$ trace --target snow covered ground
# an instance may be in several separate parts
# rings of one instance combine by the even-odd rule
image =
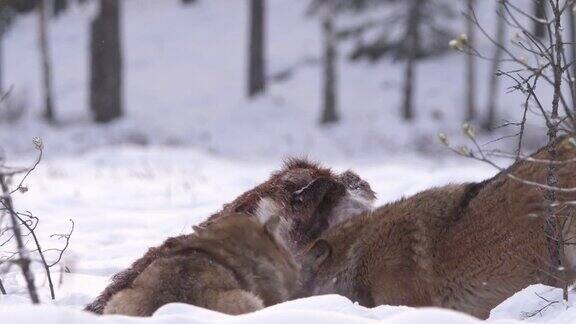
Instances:
[[[257,312],[238,316],[231,316],[184,304],[169,304],[159,309],[152,318],[138,319],[121,316],[110,316],[100,317],[68,309],[51,306],[28,307],[18,306],[5,309],[0,307],[0,316],[9,323],[35,323],[40,322],[48,324],[75,323],[91,324],[108,323],[147,323],[151,324],[174,323],[274,323],[312,323],[316,324],[327,323],[387,323],[392,324],[397,323],[420,324],[432,323],[455,324],[478,324],[482,322],[472,317],[452,311],[439,309],[416,309],[405,307],[380,306],[372,309],[365,308],[351,302],[343,297],[335,295],[327,295],[293,301],[273,306]],[[564,305],[552,306],[544,316],[530,318],[525,321],[538,323],[563,324],[574,323],[575,309],[563,312],[557,311],[566,307]],[[488,322],[499,324],[518,324],[524,321],[511,319],[495,319]],[[531,288],[529,293],[540,292],[551,289],[543,286],[536,286]],[[526,301],[526,296],[519,296],[513,301],[518,302]],[[519,314],[515,308],[510,314],[517,314],[519,318],[526,318]],[[539,309],[543,305],[531,305]],[[558,291],[552,291],[557,297],[559,296]]]
[[[349,64],[341,54],[340,79],[342,124],[319,128],[319,66],[313,62],[294,70],[289,80],[273,83],[267,96],[248,102],[243,94],[246,17],[245,1],[207,0],[183,9],[177,0],[124,0],[126,115],[123,120],[103,127],[91,124],[87,107],[88,49],[88,28],[95,6],[75,7],[51,24],[51,48],[53,56],[58,126],[49,126],[38,120],[41,110],[35,16],[20,17],[8,35],[4,44],[5,84],[14,86],[10,100],[26,108],[19,121],[0,123],[0,144],[12,165],[29,165],[34,153],[31,138],[40,135],[46,146],[45,158],[27,182],[29,193],[15,195],[16,208],[31,211],[41,219],[38,231],[45,248],[60,247],[62,243],[49,234],[67,232],[70,218],[77,224],[63,264],[70,269],[56,289],[56,300],[50,303],[42,271],[35,269],[45,306],[29,307],[19,274],[13,271],[2,277],[9,296],[0,296],[0,318],[2,323],[138,323],[271,322],[358,323],[382,320],[386,323],[478,323],[468,316],[443,310],[383,306],[367,310],[339,296],[323,296],[289,302],[246,316],[231,317],[190,306],[170,305],[160,309],[153,319],[139,320],[116,317],[99,318],[78,311],[105,287],[109,276],[126,267],[149,247],[161,243],[166,237],[183,233],[241,193],[266,179],[271,171],[280,167],[283,156],[311,156],[338,170],[352,168],[373,185],[379,205],[436,185],[481,180],[495,174],[493,169],[446,154],[437,143],[435,134],[441,130],[456,138],[463,115],[463,55],[452,54],[418,65],[418,119],[413,126],[398,120],[402,65],[388,60],[378,64]],[[272,74],[307,59],[317,60],[320,52],[318,20],[304,16],[306,1],[270,0],[268,62]],[[575,310],[557,302],[525,320],[526,315],[548,305],[537,294],[551,301],[559,300],[558,291],[540,285],[522,292],[494,310],[492,320],[498,323],[515,323],[519,320],[547,323],[573,323],[576,319]],[[520,104],[514,95],[502,97],[502,108],[509,114]],[[489,22],[494,14],[489,1],[481,3],[480,15]],[[483,62],[479,79],[487,80]],[[485,82],[481,82],[481,97],[485,98]],[[441,153],[434,157],[420,153]]]
[[[45,280],[40,269],[36,269],[37,280],[41,284],[42,300],[51,306],[29,307],[19,272],[12,272],[2,278],[10,295],[0,298],[0,319],[18,319],[17,324],[41,320],[47,323],[129,323],[144,322],[155,323],[258,322],[347,323],[352,321],[360,323],[382,320],[386,323],[477,323],[478,321],[462,314],[440,310],[415,310],[404,307],[381,306],[374,309],[363,308],[340,296],[322,296],[280,304],[256,313],[237,317],[232,317],[185,305],[170,305],[159,310],[152,320],[128,320],[122,317],[98,318],[78,311],[105,287],[109,276],[127,266],[150,246],[157,245],[167,237],[190,231],[192,227],[226,202],[265,179],[271,171],[279,167],[277,163],[251,163],[215,157],[192,149],[164,148],[120,147],[95,150],[78,156],[46,160],[27,182],[29,190],[26,194],[16,194],[16,206],[32,211],[41,219],[39,232],[46,248],[60,246],[61,242],[50,238],[48,234],[64,232],[68,229],[68,219],[74,219],[76,226],[69,250],[63,264],[70,269],[71,274],[65,274],[57,288],[55,302],[50,302]],[[433,186],[451,182],[476,181],[491,176],[494,170],[467,162],[427,160],[392,159],[384,165],[355,165],[355,169],[371,183],[378,196],[378,205]],[[558,290],[536,285],[528,291],[522,292],[494,310],[493,317],[497,323],[515,323],[507,319],[522,319],[548,304],[539,295],[551,301],[559,301],[561,294]],[[572,323],[576,317],[576,308],[567,309],[560,303],[555,303],[528,320],[540,323]],[[333,165],[339,171],[350,165]]]

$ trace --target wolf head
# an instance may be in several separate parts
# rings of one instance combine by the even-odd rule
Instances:
[[[277,209],[283,220],[280,232],[291,249],[297,251],[316,238],[328,228],[358,214],[371,210],[375,195],[368,183],[350,170],[339,174],[306,159],[293,159],[286,160],[282,169],[273,173],[268,180],[243,194],[227,205],[219,212],[213,215],[199,227],[207,226],[222,216],[234,214],[256,215],[273,207]]]

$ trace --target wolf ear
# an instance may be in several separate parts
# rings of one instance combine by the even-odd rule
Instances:
[[[293,192],[290,200],[292,208],[295,210],[302,210],[302,208],[306,208],[309,210],[315,210],[325,203],[329,203],[345,195],[345,186],[331,178],[321,177],[311,181],[305,186],[300,189]]]
[[[307,250],[306,254],[306,258],[307,264],[313,271],[317,271],[322,264],[330,257],[332,253],[332,249],[330,245],[327,241],[323,239],[319,239],[313,243],[311,247]]]

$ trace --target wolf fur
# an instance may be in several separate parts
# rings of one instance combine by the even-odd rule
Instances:
[[[162,245],[160,255],[138,275],[131,286],[120,291],[113,295],[104,310],[104,314],[118,314],[136,316],[149,316],[162,305],[175,302],[186,303],[229,314],[241,314],[254,311],[286,300],[293,294],[299,281],[299,268],[279,233],[285,225],[278,213],[281,209],[270,200],[264,199],[259,205],[257,216],[239,217],[227,217],[196,233],[171,239]]]
[[[267,198],[283,211],[283,219],[289,222],[290,227],[283,227],[282,233],[289,248],[296,251],[315,239],[330,226],[334,226],[340,221],[371,209],[376,196],[367,182],[362,179],[352,171],[348,171],[338,174],[315,163],[302,159],[288,159],[282,169],[272,174],[267,181],[244,193],[230,203],[225,205],[222,210],[214,214],[196,228],[200,230],[207,228],[220,219],[226,217],[248,217],[255,214],[259,204],[263,198]],[[131,286],[136,277],[153,262],[162,255],[162,247],[152,247],[144,256],[137,260],[128,268],[113,276],[112,282],[93,302],[86,306],[85,310],[98,314],[102,314],[104,308],[110,298],[119,291]]]
[[[568,269],[562,270],[553,264],[551,241],[545,234],[545,208],[544,189],[511,179],[508,174],[527,180],[546,184],[548,164],[526,160],[516,163],[496,176],[481,183],[457,184],[430,189],[353,218],[329,229],[301,255],[305,283],[303,296],[330,293],[338,293],[369,307],[380,305],[436,306],[455,309],[482,318],[488,317],[490,310],[507,298],[529,285],[539,283],[561,286],[561,278],[573,281],[576,251],[574,246],[568,246],[563,256]],[[559,163],[556,170],[561,188],[576,188],[576,163]],[[557,211],[559,217],[568,220],[564,235],[576,244],[576,222],[571,221],[576,214],[576,207],[570,205]],[[557,161],[567,161],[576,158],[576,149],[563,137],[551,145],[557,150]],[[548,160],[551,147],[545,147],[530,157],[536,160]],[[576,201],[576,192],[558,192],[558,201]]]

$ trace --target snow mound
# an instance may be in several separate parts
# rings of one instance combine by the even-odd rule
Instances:
[[[522,320],[526,322],[547,323],[576,323],[576,311],[574,299],[576,298],[576,292],[571,291],[569,295],[568,302],[563,301],[561,289],[540,284],[527,287],[514,295],[495,308],[491,312],[490,319],[513,319]]]
[[[169,304],[162,307],[150,318],[138,318],[122,316],[98,316],[75,309],[69,306],[48,305],[36,306],[3,304],[7,307],[0,308],[0,317],[6,323],[21,323],[66,324],[77,323],[88,324],[111,323],[133,324],[140,323],[156,324],[173,323],[287,323],[311,324],[334,323],[386,323],[430,324],[434,323],[451,324],[478,324],[484,322],[468,315],[450,310],[435,308],[426,308],[418,309],[402,306],[380,306],[372,309],[360,306],[344,297],[336,295],[326,295],[300,299],[279,304],[253,313],[237,316],[232,316],[186,304]],[[546,324],[566,324],[576,322],[576,311],[572,302],[566,303],[562,302],[562,293],[560,289],[539,285],[533,285],[516,294],[494,309],[488,322],[499,324],[516,324],[528,322]],[[550,306],[542,308],[552,301]],[[0,296],[0,301],[6,298]],[[536,313],[530,317],[526,315]],[[571,297],[576,297],[574,292]]]
[[[353,303],[344,297],[333,295],[327,295],[308,298],[287,302],[252,313],[238,316],[232,316],[185,304],[170,304],[161,308],[150,318],[137,318],[122,316],[98,316],[77,310],[61,307],[45,305],[41,306],[21,306],[5,307],[0,310],[0,317],[8,323],[30,323],[59,324],[78,323],[87,324],[110,323],[175,323],[284,323],[288,324],[297,323],[303,324],[308,323],[318,324],[325,323],[424,323],[452,323],[473,324],[481,322],[469,316],[452,311],[431,308],[418,310],[406,307],[396,307],[382,306],[386,308],[394,308],[398,311],[386,312],[381,312],[380,307],[372,309],[365,308]]]

